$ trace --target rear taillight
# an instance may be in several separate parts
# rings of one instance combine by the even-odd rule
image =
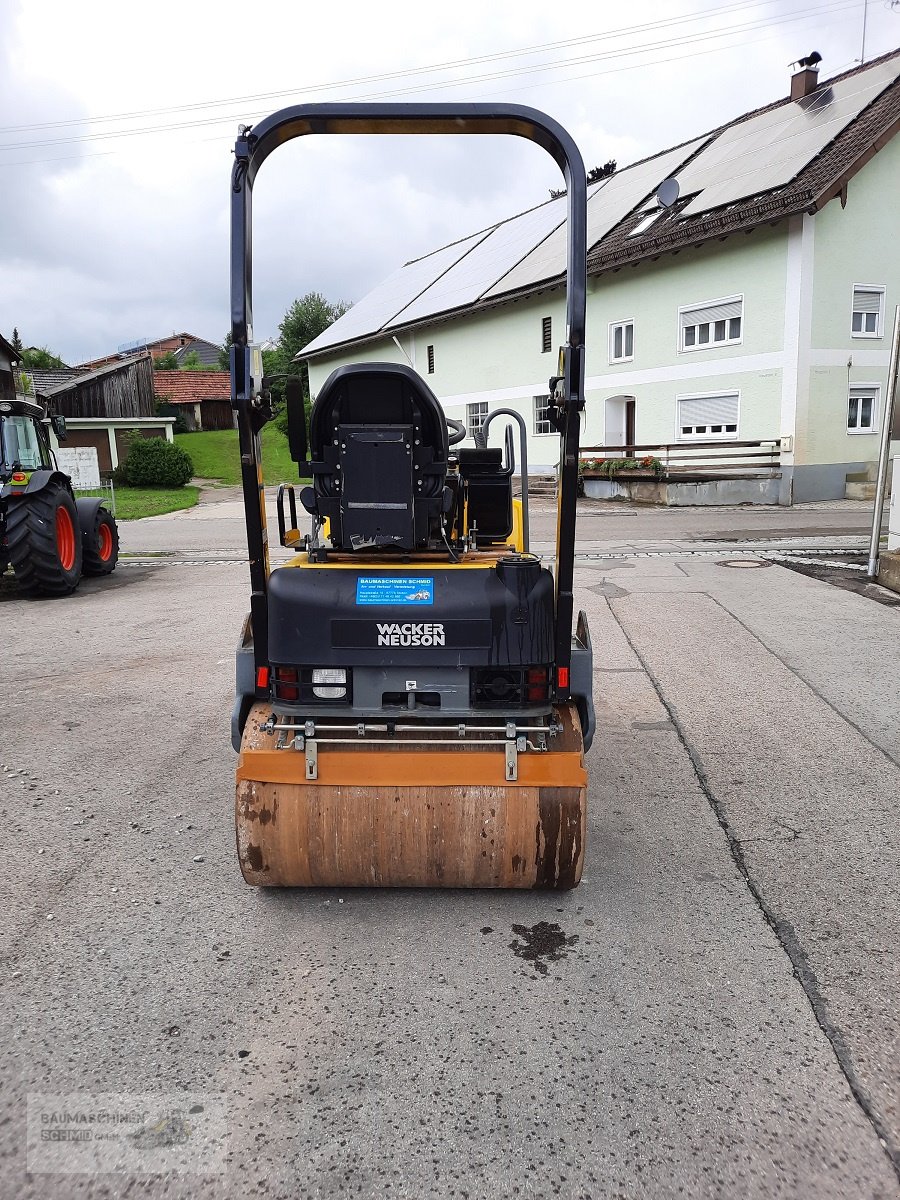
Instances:
[[[274,700],[289,704],[317,704],[323,702],[333,704],[348,704],[351,698],[351,671],[346,668],[321,668],[290,666],[278,666],[273,669],[273,680]]]
[[[548,671],[546,667],[530,668],[526,673],[526,698],[528,703],[543,703],[548,700],[549,692]]]
[[[299,673],[297,668],[289,667],[277,667],[275,671],[275,697],[289,703],[297,703],[300,698]]]
[[[549,699],[549,672],[547,667],[526,668],[478,668],[473,671],[473,702],[476,707],[500,709],[547,703]]]

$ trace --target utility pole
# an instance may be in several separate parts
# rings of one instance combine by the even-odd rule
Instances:
[[[893,417],[894,400],[900,363],[900,305],[896,305],[895,310],[889,369],[883,407],[880,451],[867,574],[869,578],[876,579],[878,572],[879,551],[883,509],[886,491]]]

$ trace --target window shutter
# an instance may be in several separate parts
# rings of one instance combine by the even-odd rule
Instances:
[[[729,424],[736,424],[738,420],[738,395],[721,395],[679,400],[679,427],[686,426]]]
[[[427,373],[433,374],[435,369],[434,345],[427,345]]]
[[[552,348],[552,320],[550,316],[542,318],[542,353],[550,352]]]
[[[739,299],[718,304],[702,306],[682,311],[681,316],[681,330],[691,326],[731,319],[742,315],[742,301]]]
[[[853,294],[853,311],[865,313],[880,313],[883,292],[867,289],[855,288]]]

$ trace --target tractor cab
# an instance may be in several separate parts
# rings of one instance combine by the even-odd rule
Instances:
[[[23,400],[0,402],[0,479],[7,483],[15,473],[27,473],[41,469],[52,469],[53,460],[49,441],[43,421],[43,410],[39,405]]]

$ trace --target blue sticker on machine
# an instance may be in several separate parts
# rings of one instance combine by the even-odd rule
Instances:
[[[434,577],[402,576],[386,574],[373,576],[359,576],[357,580],[356,601],[357,605],[380,605],[385,606],[408,605],[434,605]]]

